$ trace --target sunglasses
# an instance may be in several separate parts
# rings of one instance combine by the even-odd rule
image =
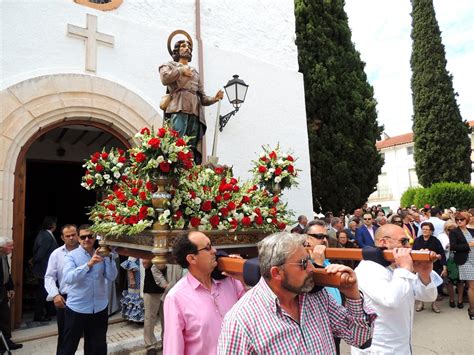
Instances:
[[[401,225],[402,221],[400,220],[393,220],[392,223],[398,223],[396,224],[400,223]]]
[[[405,246],[409,243],[410,239],[408,238],[404,238],[399,240],[402,246]]]
[[[324,240],[322,239],[328,238],[328,235],[323,233],[319,233],[313,234],[307,233],[307,235],[315,238],[319,240]]]
[[[208,244],[208,245],[204,247],[197,250],[196,254],[200,252],[201,251],[205,250],[207,251],[211,251],[213,247],[212,244]]]
[[[364,218],[364,220],[372,220],[372,218]]]
[[[312,260],[310,256],[307,256],[307,257],[300,260],[300,262],[289,262],[281,265],[289,264],[292,265],[298,265],[300,266],[302,271],[306,270],[307,266],[308,266],[308,262],[312,262]]]
[[[457,222],[461,221],[465,221],[467,219],[463,218],[456,218],[455,221]]]
[[[85,235],[82,235],[78,237],[82,240],[85,240],[86,238],[91,240],[96,238],[95,237],[93,234],[89,234]]]

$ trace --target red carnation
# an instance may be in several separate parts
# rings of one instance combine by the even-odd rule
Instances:
[[[115,211],[116,209],[115,205],[114,204],[110,204],[107,206],[107,210],[108,209],[111,211]]]
[[[289,165],[287,168],[288,172],[292,174],[293,172],[294,174],[294,166],[293,165]]]
[[[161,128],[159,129],[158,130],[158,135],[161,139],[162,138],[164,137],[166,133],[166,129],[165,128]]]
[[[185,146],[186,144],[185,140],[181,138],[179,138],[176,142],[176,146]]]
[[[223,196],[224,200],[228,200],[231,199],[232,195],[231,197],[231,194],[226,192]]]
[[[238,221],[235,219],[233,219],[229,222],[231,226],[231,229],[236,229],[238,226]]]
[[[124,156],[120,156],[118,159],[118,162],[123,163],[127,162],[126,161],[126,158]]]
[[[139,215],[138,216],[139,220],[143,220],[147,217],[148,213],[148,208],[146,206],[142,206],[139,211]]]
[[[96,171],[99,172],[103,171],[104,169],[104,168],[101,164],[97,164],[95,167]]]
[[[226,217],[228,215],[229,211],[226,207],[224,207],[220,209],[220,211],[223,217]]]
[[[242,203],[249,203],[251,200],[249,196],[245,195],[242,197]]]
[[[255,213],[260,216],[261,215],[261,211],[260,208],[255,208],[254,210],[254,214]]]
[[[274,216],[277,214],[277,210],[274,208],[270,208],[269,211],[270,214]]]
[[[123,216],[118,215],[118,216],[115,217],[115,222],[118,224],[122,224],[123,220]]]
[[[233,191],[236,192],[238,192],[240,189],[238,185],[234,185],[233,187]]]
[[[291,155],[288,155],[287,158],[288,161],[292,161],[293,163],[294,159]]]
[[[192,190],[190,190],[189,193],[192,199],[195,199],[196,197],[196,193]]]
[[[216,174],[220,175],[221,174],[225,171],[224,170],[222,167],[216,167],[214,170]]]
[[[93,179],[87,179],[86,182],[87,185],[89,186],[93,185],[94,182]]]
[[[274,175],[275,173],[275,176],[277,176],[281,175],[282,171],[282,169],[278,167],[275,169]]]
[[[147,199],[147,197],[146,192],[143,191],[139,193],[139,197],[141,201],[142,200],[143,201]]]
[[[213,217],[210,217],[209,221],[211,225],[213,228],[217,228],[218,225],[220,221],[219,216],[215,215],[211,216]]]
[[[212,208],[212,202],[209,200],[204,201],[201,205],[201,210],[205,212],[209,212]]]
[[[233,210],[237,207],[236,206],[235,202],[231,201],[229,203],[228,201],[227,207],[229,210]]]
[[[150,133],[150,132],[149,128],[145,127],[141,129],[140,133],[143,135],[146,135],[144,134],[149,135]]]
[[[215,197],[215,201],[218,203],[220,203],[222,200],[222,195],[218,195]]]
[[[173,214],[173,218],[176,220],[179,220],[183,215],[182,211],[178,210],[179,211],[176,211],[174,215]]]
[[[107,199],[109,200],[113,200],[114,199],[114,195],[113,194],[109,194],[111,195],[108,195]]]
[[[257,225],[261,225],[263,224],[263,220],[262,216],[259,215],[255,217],[254,220]]]
[[[284,230],[286,228],[286,224],[282,222],[278,224],[278,228],[281,230]]]
[[[132,224],[137,224],[139,219],[138,220],[138,216],[137,215],[133,215],[129,217],[129,224],[134,225]]]
[[[274,196],[272,200],[274,202],[272,203],[276,203],[275,204],[279,202],[279,197],[278,196]]]
[[[159,139],[155,137],[156,138],[152,138],[148,141],[148,145],[149,145],[154,149],[158,149],[160,145],[161,142],[160,139]]]
[[[153,182],[149,181],[145,184],[147,190],[151,192],[155,192],[157,188],[156,189],[156,185]]]
[[[140,152],[135,155],[135,160],[139,163],[143,162],[144,160],[145,162],[146,157],[144,153]]]
[[[269,155],[270,158],[274,160],[278,159],[277,158],[276,152],[274,151],[272,151]]]
[[[136,201],[132,199],[129,199],[127,202],[127,206],[129,207],[133,207],[136,203]]]
[[[250,226],[252,223],[250,217],[246,216],[244,217],[243,217],[241,222],[243,226]]]
[[[239,181],[235,178],[231,178],[230,183],[234,185]]]
[[[139,192],[139,189],[135,187],[136,188],[133,188],[131,189],[131,193],[135,196],[137,196]]]
[[[101,157],[104,161],[105,160],[108,158],[109,154],[105,152],[101,153]]]
[[[267,170],[265,166],[259,166],[258,169],[259,173],[265,173]]]
[[[197,217],[192,217],[190,220],[190,222],[191,226],[195,228],[199,226],[201,221],[201,219]]]
[[[117,149],[117,150],[120,156],[122,156],[124,154],[124,150],[120,148]]]
[[[266,156],[262,156],[264,157],[260,157],[260,160],[266,162],[267,160]]]
[[[168,161],[164,161],[159,164],[159,166],[160,170],[165,173],[168,173],[169,172],[171,167],[170,163],[166,162]]]
[[[96,163],[98,162],[98,157],[93,156],[91,159],[91,162],[95,164]]]

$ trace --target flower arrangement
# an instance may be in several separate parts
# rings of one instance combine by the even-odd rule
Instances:
[[[166,126],[155,131],[145,127],[138,133],[134,137],[139,140],[137,146],[129,150],[131,165],[131,169],[143,178],[153,171],[158,171],[163,174],[176,174],[179,169],[190,169],[193,165],[193,155],[188,143],[190,138],[186,136],[182,137],[174,130]]]
[[[253,174],[255,181],[261,186],[271,191],[278,190],[277,185],[281,190],[295,186],[298,186],[297,176],[299,170],[295,168],[294,163],[295,160],[292,155],[282,152],[278,144],[276,148],[272,149],[268,146],[262,146],[263,150],[257,160],[252,161],[253,165],[251,171]]]
[[[114,186],[113,190],[110,190],[105,199],[93,206],[90,212],[90,218],[93,222],[92,230],[98,233],[107,234],[126,234],[133,235],[141,232],[152,225],[155,215],[154,210],[151,205],[151,201],[152,193],[156,190],[156,186],[152,182],[143,180],[133,177],[127,177]]]
[[[215,167],[195,166],[194,168],[186,172],[180,177],[179,186],[172,202],[172,207],[175,212],[172,217],[172,226],[178,230],[185,227],[203,230],[209,230],[213,229],[222,230],[251,229],[260,229],[268,231],[272,231],[285,228],[288,222],[287,217],[292,214],[286,210],[286,205],[280,202],[279,197],[270,195],[265,189],[259,189],[252,181],[240,186],[238,179],[234,178],[230,169],[223,167]]]
[[[102,152],[96,152],[90,156],[90,159],[86,160],[83,166],[86,169],[85,174],[82,178],[81,186],[89,190],[101,188],[110,188],[119,182],[126,170],[127,164],[127,160],[124,150],[117,148],[113,148],[108,152],[102,149]]]

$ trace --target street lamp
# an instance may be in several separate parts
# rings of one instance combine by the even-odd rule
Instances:
[[[221,133],[224,127],[232,116],[236,114],[239,109],[241,104],[245,101],[248,85],[243,80],[239,79],[239,75],[233,75],[233,79],[229,80],[224,88],[229,101],[233,106],[234,110],[223,116],[219,115],[219,129]]]

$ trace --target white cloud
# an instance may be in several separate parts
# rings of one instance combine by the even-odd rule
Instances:
[[[363,60],[366,64],[366,72],[370,83],[374,86],[375,96],[378,102],[377,110],[379,123],[384,124],[386,132],[391,136],[406,133],[411,131],[413,111],[412,107],[410,81],[411,76],[410,59],[412,42],[410,37],[411,27],[411,5],[409,1],[373,0],[346,0],[345,9],[349,18],[349,22],[352,32],[352,39]],[[473,92],[474,72],[472,68],[474,61],[474,3],[470,0],[458,0],[454,1],[436,0],[434,2],[437,19],[442,33],[442,41],[445,46],[449,72],[453,75],[454,89],[460,95],[457,99],[464,120],[474,120],[474,107]]]

